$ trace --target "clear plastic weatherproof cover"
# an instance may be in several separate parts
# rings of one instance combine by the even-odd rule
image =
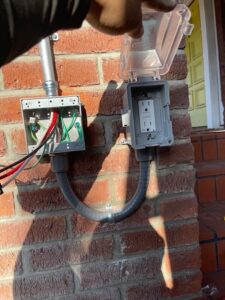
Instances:
[[[138,39],[134,39],[125,34],[122,44],[120,63],[120,75],[122,79],[126,80],[143,76],[158,77],[167,73],[170,68],[179,46],[184,35],[190,35],[194,27],[189,22],[191,17],[191,13],[187,6],[179,3],[172,12],[167,13],[161,12],[144,7],[143,8],[143,17],[144,35]]]

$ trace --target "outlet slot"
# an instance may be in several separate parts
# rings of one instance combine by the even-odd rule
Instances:
[[[156,125],[154,107],[154,100],[149,99],[147,100],[140,100],[138,104],[139,106],[139,112],[140,124],[141,132],[144,133],[148,132],[152,132],[156,131]]]

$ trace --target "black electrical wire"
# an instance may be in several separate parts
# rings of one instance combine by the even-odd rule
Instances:
[[[54,129],[56,128],[53,128],[53,129],[49,136],[45,138],[41,144],[34,150],[22,158],[11,164],[1,169],[0,168],[0,173],[2,173],[7,170],[12,168],[22,162],[29,158],[39,151],[46,143],[52,136],[55,131]]]

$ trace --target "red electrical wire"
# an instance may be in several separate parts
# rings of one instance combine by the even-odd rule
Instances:
[[[58,118],[58,114],[59,113],[55,112],[53,113],[53,117],[50,125],[43,138],[42,137],[42,142],[46,140],[49,136],[54,128],[57,122]],[[5,178],[9,176],[14,174],[24,163],[24,161],[22,161],[22,162],[18,164],[15,168],[12,169],[8,172],[1,176],[0,175],[0,180]]]

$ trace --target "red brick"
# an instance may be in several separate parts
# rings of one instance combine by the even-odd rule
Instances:
[[[147,251],[156,249],[161,248],[165,245],[163,241],[158,235],[155,231],[151,230],[152,231],[145,231],[135,232],[125,233],[121,235],[121,251],[124,255],[128,254]]]
[[[17,89],[32,88],[41,87],[42,85],[42,79],[41,66],[39,61],[16,61],[7,65],[2,68],[3,73],[3,77],[5,85],[5,88],[10,89]]]
[[[162,170],[157,177],[158,192],[162,194],[176,193],[179,192],[188,192],[193,191],[195,182],[195,174],[194,170],[189,169],[185,170],[182,167],[182,171],[181,169],[174,169]],[[151,193],[151,184],[149,187],[148,193],[152,194]],[[151,181],[151,177],[154,177],[153,173],[150,178]]]
[[[173,109],[175,108],[180,109],[187,109],[189,106],[188,86],[186,85],[183,85],[179,86],[175,86],[171,87],[170,92],[170,103],[171,101],[170,108]]]
[[[221,139],[223,140],[217,140],[218,150],[218,159],[221,160],[225,160],[225,139]]]
[[[120,50],[121,44],[121,37],[113,37],[102,33],[92,28],[82,28],[78,30],[68,31],[63,31],[59,32],[59,40],[54,45],[55,53],[65,54],[84,53],[97,53]]]
[[[88,146],[95,147],[104,146],[106,141],[105,139],[105,135],[104,124],[101,122],[97,121],[93,121],[93,122],[89,124],[87,130],[85,134],[85,139]]]
[[[27,152],[26,142],[25,137],[24,129],[14,129],[11,133],[12,144],[12,148],[15,153],[18,154],[26,154]]]
[[[3,131],[0,131],[0,156],[4,156],[6,154],[7,148],[7,144],[5,134]]]
[[[54,245],[54,246],[38,248],[39,249],[33,249],[29,251],[26,255],[29,259],[29,267],[30,271],[34,272],[38,271],[49,270],[56,268],[59,268],[65,266],[67,262],[66,262],[63,250],[63,247],[59,245]]]
[[[0,293],[2,300],[13,300],[15,299],[13,293],[13,282],[5,281],[1,282],[0,283]]]
[[[190,144],[175,145],[171,147],[167,147],[159,148],[157,149],[157,153],[158,163],[161,165],[169,166],[171,165],[175,165],[179,163],[184,163],[193,162],[194,160],[193,146],[189,143]]]
[[[113,144],[121,144],[121,142],[125,140],[126,136],[126,131],[125,127],[122,126],[122,121],[120,120],[116,120],[112,122],[112,140]]]
[[[101,175],[105,174],[110,170],[111,164],[111,159],[109,154],[107,153],[83,153],[78,156],[80,158],[74,162],[73,160],[71,163],[71,170],[75,176],[88,176],[97,175],[95,174]]]
[[[120,114],[123,107],[122,102],[122,98],[124,93],[123,89],[107,89],[104,91],[80,91],[76,92],[80,95],[81,100],[84,105],[87,115],[88,116],[105,115],[109,115],[109,116],[113,115]],[[69,90],[64,88],[62,88],[63,92],[63,94],[68,94],[66,95],[73,93]]]
[[[225,270],[225,241],[218,241],[217,245],[218,249],[218,266],[220,270]]]
[[[33,220],[14,221],[0,224],[0,246],[5,247],[14,246],[23,244],[31,244],[40,242],[47,241],[62,239],[66,239],[66,223],[64,217],[48,217],[44,218],[40,218]]]
[[[217,200],[220,201],[224,201],[225,199],[225,176],[220,176],[216,178],[216,186]]]
[[[198,223],[193,223],[191,224],[175,224],[165,228],[157,227],[157,232],[153,230],[147,231],[133,232],[125,233],[121,235],[121,250],[123,254],[128,254],[152,250],[164,247],[164,241],[168,241],[167,242],[170,248],[182,245],[186,245],[194,243],[198,240]],[[160,231],[160,236],[156,233]]]
[[[201,252],[199,247],[197,248],[192,248],[184,250],[177,249],[176,251],[169,251],[167,252],[168,256],[168,262],[170,263],[172,272],[174,273],[180,271],[188,270],[193,269],[199,269],[201,265]],[[165,255],[166,254],[164,250],[164,257]],[[168,270],[169,272],[169,268],[165,268]]]
[[[97,72],[97,63],[95,59],[75,59],[63,58],[65,59],[61,59],[56,62],[57,71],[59,82],[60,85],[73,86],[91,85],[100,83],[99,82],[99,80]]]
[[[129,171],[138,169],[138,164],[135,159],[134,152],[127,147],[122,148],[124,149],[119,149],[111,150],[111,152],[102,154],[100,153],[88,153],[82,154],[77,157],[78,158],[72,166],[71,165],[74,176],[84,176],[88,175],[88,176],[97,174],[100,175],[114,172],[123,173]],[[82,169],[82,174],[81,172]]]
[[[74,289],[74,275],[72,271],[68,270],[62,271],[58,270],[51,273],[34,276],[30,276],[25,278],[17,279],[14,280],[13,289],[14,287],[14,298],[29,299],[35,298],[37,299],[48,298],[53,297],[54,298],[58,296],[65,295],[69,295],[73,293]]]
[[[202,133],[200,132],[193,132],[191,135],[191,142],[193,143],[197,142],[201,142]]]
[[[173,114],[172,117],[172,121],[173,131],[175,138],[186,138],[190,137],[192,129],[190,117],[188,114],[184,113],[180,114]]]
[[[224,175],[225,163],[225,161],[208,161],[207,163],[203,161],[204,162],[199,162],[195,164],[197,178],[200,177],[206,177],[215,176]]]
[[[170,289],[166,287],[164,282],[159,282],[158,284],[140,283],[138,285],[134,286],[127,287],[126,295],[126,299],[131,300],[147,300],[164,299],[168,299],[172,297],[190,294],[200,291],[201,287],[201,272],[195,272],[197,273],[186,274],[174,277],[173,280],[173,287],[174,288]],[[189,282],[192,284],[186,284]]]
[[[197,184],[198,200],[201,203],[211,202],[216,200],[216,192],[215,179],[213,178],[202,178],[197,180]]]
[[[14,198],[13,193],[4,193],[4,194],[0,196],[0,218],[5,217],[12,217],[14,214],[15,213],[14,208]]]
[[[117,177],[113,178],[113,183],[115,187],[115,193],[116,201],[121,201],[128,200],[131,198],[132,198],[136,191],[138,183],[138,177],[136,176],[131,176],[127,177],[127,176],[125,177]]]
[[[130,282],[148,278],[152,279],[154,276],[158,275],[161,265],[161,260],[160,256],[154,256],[152,257],[144,257],[129,259],[123,259],[111,262],[105,262],[83,265],[81,269],[81,286],[83,289],[87,289],[105,287],[112,285]]]
[[[198,207],[196,197],[193,195],[182,195],[184,196],[177,197],[177,196],[173,198],[167,199],[160,201],[160,215],[163,217],[164,221],[179,220],[195,217],[197,217],[198,211]]]
[[[218,208],[217,206],[217,208],[212,207],[216,204],[217,204],[215,201],[212,206],[208,204],[206,208],[206,211],[203,212],[202,213],[200,209],[200,215],[199,217],[202,223],[214,232],[215,237],[224,238],[225,234],[225,228],[224,215],[225,207],[223,202],[218,203]],[[222,204],[224,205],[219,205]]]
[[[203,151],[203,156],[204,160],[208,161],[211,160],[216,160],[217,158],[217,145],[216,140],[210,140],[206,141],[203,141],[202,147]]]
[[[123,149],[118,149],[112,150],[110,154],[111,162],[110,171],[113,172],[121,172],[125,173],[129,171],[129,172],[133,170],[137,170],[139,169],[139,165],[136,160],[134,151],[128,147],[124,147]]]
[[[25,212],[34,213],[45,212],[71,207],[67,203],[60,189],[56,188],[50,188],[46,187],[42,189],[40,188],[36,190],[19,191],[19,197],[18,197],[22,210]]]
[[[202,145],[202,143],[200,142],[194,142],[193,144],[194,150],[195,162],[199,162],[203,160]]]
[[[22,121],[21,111],[20,106],[20,101],[18,97],[1,97],[0,100],[0,108],[1,106],[0,115],[0,123],[13,123]]]
[[[76,293],[76,298],[72,297],[71,300],[75,300],[73,299],[80,300],[98,300],[102,299],[107,300],[111,300],[120,299],[121,295],[121,294],[118,288],[109,288],[105,289],[100,289],[93,291],[86,292],[80,293]],[[64,300],[68,300],[68,298],[64,298],[66,299],[61,299]]]
[[[154,215],[153,204],[152,202],[148,203],[144,203],[134,214],[122,221],[118,223],[112,224],[114,223],[107,224],[109,223],[102,223],[91,221],[77,214],[74,214],[71,219],[72,224],[72,228],[74,237],[78,237],[84,234],[90,234],[94,232],[99,233],[124,230],[125,229],[136,229],[145,226],[149,226],[149,218],[153,217]]]
[[[119,75],[119,68],[120,62],[119,58],[107,58],[102,60],[102,64],[103,72],[104,82],[108,82],[112,80],[117,81],[121,81],[121,79]]]
[[[199,238],[200,242],[202,241],[211,240],[215,238],[215,234],[213,230],[207,227],[208,226],[204,224],[201,222],[201,218],[199,215],[199,236],[200,234]]]
[[[167,80],[181,80],[186,79],[187,75],[187,62],[186,55],[181,54],[177,54],[179,55],[176,55],[172,65],[169,72],[166,75],[162,76],[162,79]]]
[[[105,205],[110,199],[109,184],[108,180],[102,179],[96,181],[90,180],[92,181],[85,179],[87,180],[79,180],[77,181],[73,184],[74,190],[76,194],[81,201],[86,203],[86,204],[91,206],[95,205],[99,206],[100,205]]]
[[[106,236],[101,238],[89,240],[83,240],[70,242],[66,243],[65,247],[64,248],[66,258],[69,263],[74,264],[75,264],[100,261],[113,258],[113,250],[114,244],[113,237],[111,236]]]
[[[216,133],[212,131],[206,131],[202,133],[202,140],[205,141],[209,141],[217,139],[216,138]]]
[[[212,243],[207,243],[201,244],[201,248],[202,266],[202,271],[205,273],[209,272],[213,272],[217,270],[217,266],[216,257],[217,256],[216,249],[216,244],[211,242]]]
[[[23,270],[22,264],[22,260],[21,253],[14,251],[7,251],[7,253],[1,253],[0,256],[0,268],[1,278],[11,276],[18,275],[22,274]]]
[[[222,140],[225,139],[225,130],[223,129],[221,130],[217,130],[215,131],[215,135],[218,140]]]
[[[40,185],[40,182],[45,182],[45,184],[50,181],[52,181],[56,177],[52,174],[50,164],[46,163],[42,163],[33,168],[34,169],[24,171],[20,173],[16,180],[16,185],[18,186],[26,184],[33,184],[33,183],[38,181]]]
[[[32,272],[42,271],[65,266],[69,263],[71,264],[75,264],[91,262],[108,259],[112,258],[113,244],[112,237],[107,237],[103,238],[89,240],[85,240],[68,242],[64,245],[56,245],[48,247],[43,247],[38,249],[34,249],[29,251],[29,262]]]
[[[140,257],[120,260],[112,262],[105,263],[105,262],[86,265],[83,266],[81,270],[81,285],[83,289],[97,288],[105,286],[120,283],[118,284],[124,283],[128,284],[130,282],[141,280],[151,279],[157,276],[161,273],[162,259],[161,255],[153,255],[155,256]],[[184,251],[173,253],[171,255],[171,263],[174,267],[174,271],[178,271],[193,268],[199,267],[200,258],[198,249],[188,251]]]

